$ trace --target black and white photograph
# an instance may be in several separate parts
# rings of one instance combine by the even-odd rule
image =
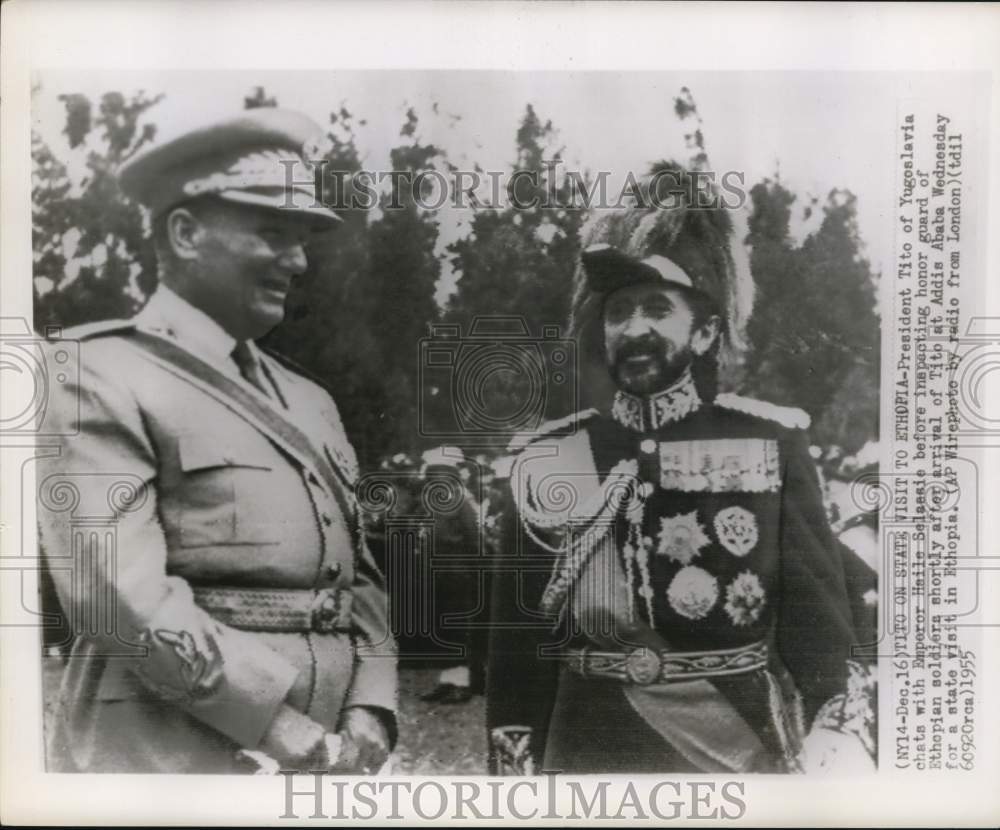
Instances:
[[[232,41],[218,61],[105,60],[21,63],[20,198],[16,225],[5,164],[4,268],[2,440],[4,483],[5,626],[28,707],[16,720],[40,786],[93,787],[105,805],[168,785],[179,804],[86,816],[101,823],[332,820],[730,820],[860,821],[866,809],[847,793],[866,792],[874,822],[921,820],[902,793],[930,780],[947,801],[996,771],[996,716],[986,702],[998,615],[990,572],[991,400],[1000,331],[988,308],[997,100],[991,71],[918,72],[904,66],[714,68],[703,60],[622,65],[416,63],[243,59]],[[597,34],[607,3],[539,4],[538,25],[581,10],[573,31]],[[485,18],[468,4],[416,4],[398,20],[438,21]],[[647,17],[671,43],[671,18],[693,24],[675,5],[629,4],[622,22]],[[295,31],[337,19],[336,8],[290,3]],[[191,18],[212,26],[242,3],[207,3]],[[969,814],[941,813],[970,826],[997,814],[989,798]],[[1000,20],[981,7],[982,43],[1000,44]],[[713,26],[735,6],[699,6]],[[149,27],[177,5],[150,3]],[[368,19],[394,20],[396,5],[384,3]],[[481,4],[501,16],[525,5]],[[40,2],[40,22],[64,4]],[[754,7],[805,15],[805,6]]]

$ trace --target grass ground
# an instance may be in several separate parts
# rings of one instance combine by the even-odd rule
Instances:
[[[396,771],[400,774],[427,775],[467,775],[486,774],[486,746],[485,705],[483,696],[474,696],[469,702],[459,705],[444,705],[420,701],[418,696],[434,688],[438,674],[438,669],[408,668],[404,666],[400,672],[400,713],[399,720],[400,736],[396,751],[398,759]]]

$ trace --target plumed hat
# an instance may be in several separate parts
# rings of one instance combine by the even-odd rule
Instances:
[[[696,183],[682,167],[670,162],[659,162],[639,184],[630,207],[597,212],[582,231],[582,251],[576,274],[570,322],[570,336],[592,339],[599,327],[604,298],[615,289],[647,281],[678,286],[705,294],[713,301],[722,320],[723,346],[727,352],[739,348],[752,305],[753,284],[747,271],[736,266],[732,249],[733,222],[729,212],[704,179]],[[662,191],[664,182],[670,182],[669,199]]]

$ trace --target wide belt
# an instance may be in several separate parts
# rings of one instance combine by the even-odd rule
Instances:
[[[228,588],[224,587],[192,587],[195,603],[214,618],[231,627],[249,631],[330,633],[351,631],[352,594],[349,590],[330,588],[313,590]]]
[[[609,652],[592,650],[588,648],[567,651],[562,656],[563,661],[570,670],[584,677],[610,679],[641,685],[737,675],[765,668],[769,659],[766,642],[758,642],[751,645],[732,649],[684,652],[641,648],[628,652]]]

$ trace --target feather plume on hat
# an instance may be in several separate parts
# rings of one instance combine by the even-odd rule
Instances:
[[[690,202],[699,193],[688,172],[675,162],[661,161],[654,164],[633,193],[632,205],[619,209],[599,212],[581,230],[581,250],[597,244],[608,245],[637,260],[656,255],[669,259],[689,276],[694,287],[714,300],[722,320],[720,358],[727,361],[733,359],[743,347],[745,326],[752,310],[753,284],[743,256],[738,267],[732,244],[733,222],[729,210],[723,206],[715,184],[699,179],[700,199],[710,198],[715,207],[699,207]],[[603,326],[601,314],[605,294],[592,289],[582,261],[577,264],[569,325],[570,336],[577,339],[581,356],[603,359]],[[664,193],[663,183],[669,183],[670,189]]]

